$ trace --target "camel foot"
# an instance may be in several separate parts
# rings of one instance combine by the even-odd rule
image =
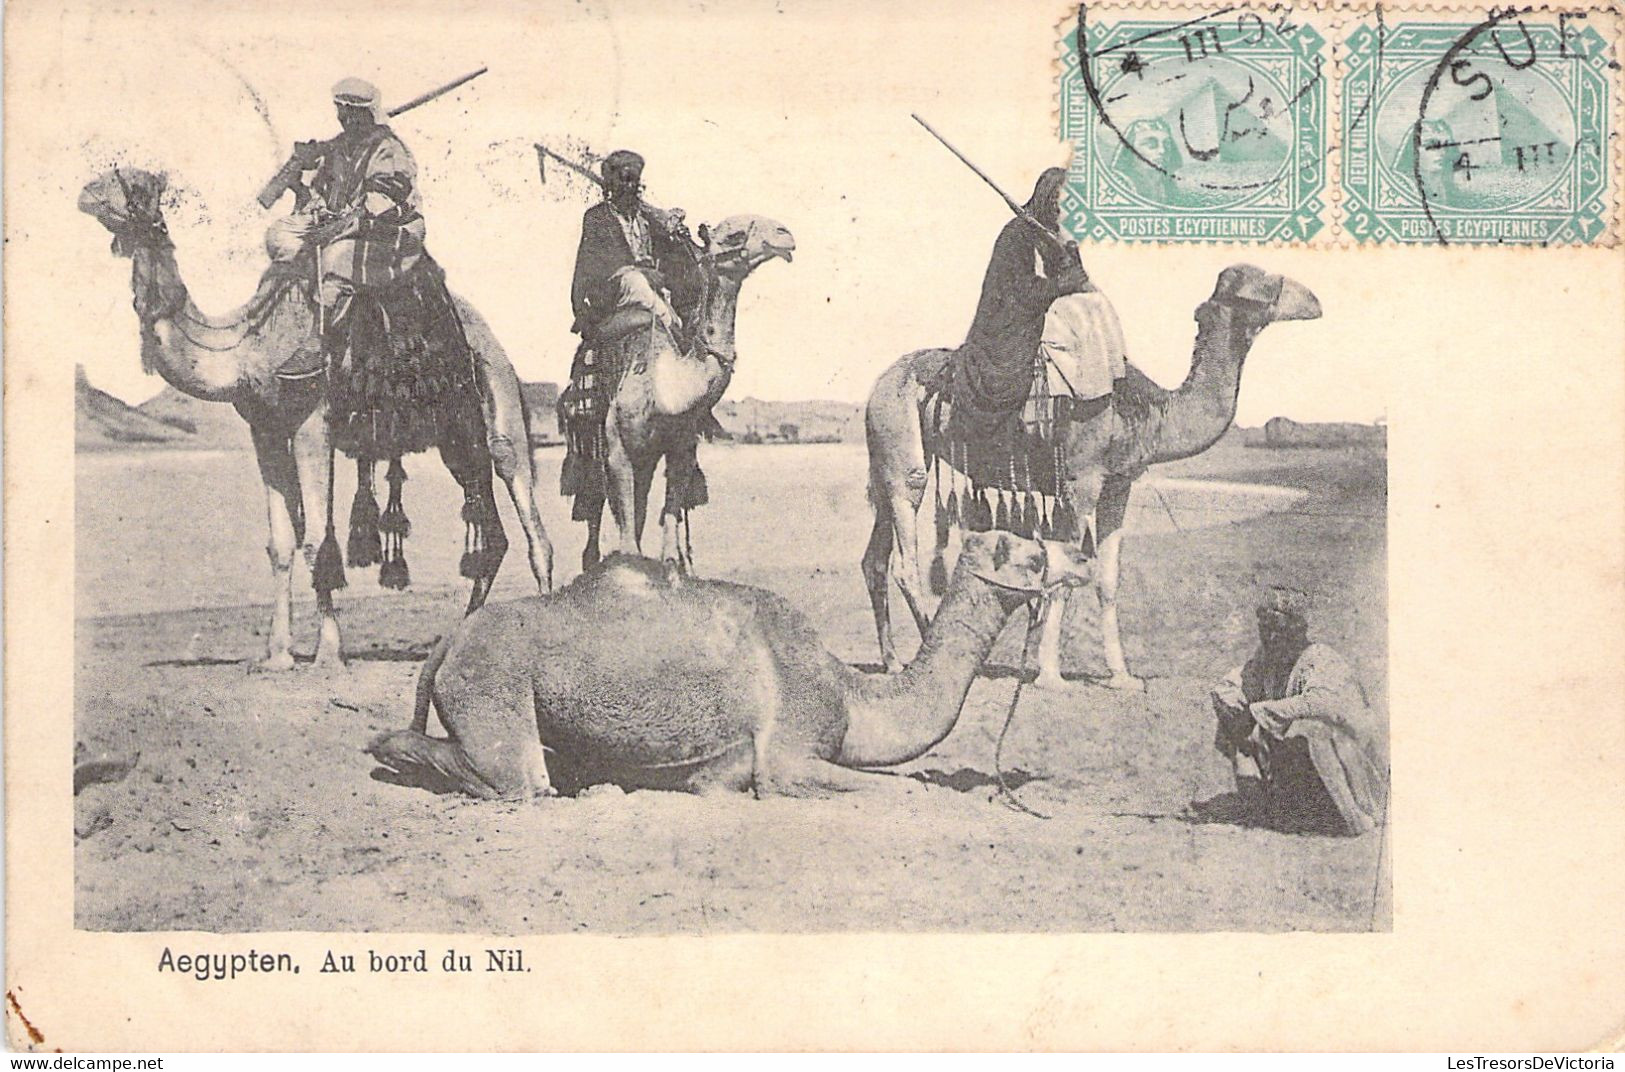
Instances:
[[[271,673],[291,671],[296,664],[291,652],[284,651],[275,654],[271,654],[261,659],[250,662],[249,671],[255,673]]]
[[[316,655],[313,661],[313,666],[319,670],[347,670],[347,663],[341,654],[333,650],[320,650]]]
[[[1146,684],[1144,680],[1126,672],[1114,674],[1103,683],[1104,687],[1117,691],[1137,693],[1143,693],[1146,689]]]
[[[907,665],[894,654],[888,652],[883,655],[883,663],[887,674],[898,674],[902,672],[906,669]]]
[[[1040,672],[1032,683],[1032,687],[1045,691],[1056,692],[1063,692],[1069,689],[1070,685],[1058,672],[1052,673]]]

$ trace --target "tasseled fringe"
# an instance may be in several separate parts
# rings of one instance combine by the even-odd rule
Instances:
[[[1028,539],[1033,538],[1041,523],[1039,516],[1039,508],[1034,494],[1029,490],[1025,495],[1013,522],[1015,534]]]
[[[465,523],[465,549],[460,559],[459,572],[466,579],[477,579],[482,576],[486,547],[485,519],[482,503],[473,491],[465,490],[465,500],[461,513],[462,519]]]
[[[385,478],[389,488],[388,502],[380,517],[378,527],[381,536],[382,552],[379,581],[382,587],[398,590],[406,589],[410,583],[410,572],[404,552],[404,542],[410,533],[410,524],[402,503],[402,486],[407,478],[399,455],[392,458]]]
[[[351,568],[367,568],[382,561],[382,548],[379,532],[380,517],[373,486],[373,464],[369,461],[357,459],[357,489],[350,513],[347,555]]]
[[[992,508],[987,495],[986,489],[978,489],[972,505],[972,517],[969,527],[972,531],[985,532],[991,530],[994,518]]]
[[[1070,504],[1064,497],[1058,500],[1054,510],[1051,539],[1062,542],[1071,543],[1079,541],[1080,537],[1077,518]]]
[[[317,591],[325,594],[346,586],[347,582],[335,530],[330,523],[312,566],[312,585]]]
[[[1006,492],[1000,490],[997,494],[997,506],[993,522],[993,529],[1005,531],[1011,531],[1011,520]]]

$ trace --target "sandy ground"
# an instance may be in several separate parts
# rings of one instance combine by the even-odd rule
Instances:
[[[453,583],[460,536],[450,478],[421,463],[409,483],[415,591],[385,594],[359,573],[341,596],[349,669],[249,675],[243,663],[262,651],[268,611],[262,503],[247,454],[81,457],[79,473],[76,740],[90,752],[140,752],[139,765],[124,782],[89,787],[76,800],[76,922],[86,929],[316,930],[663,933],[778,931],[1360,930],[1389,927],[1388,877],[1376,869],[1382,839],[1304,837],[1189,816],[1191,804],[1225,796],[1228,768],[1213,749],[1207,685],[1250,650],[1252,595],[1260,583],[1297,583],[1316,594],[1315,636],[1344,649],[1386,711],[1385,461],[1381,453],[1223,448],[1151,475],[1181,478],[1138,490],[1124,551],[1122,622],[1131,666],[1150,681],[1146,695],[1119,695],[1089,683],[1102,670],[1089,599],[1069,611],[1065,695],[1026,690],[1004,747],[1007,780],[1044,821],[1005,807],[996,797],[993,750],[1023,659],[1019,626],[1008,627],[953,732],[937,749],[894,774],[908,793],[765,801],[593,788],[579,797],[518,806],[471,802],[385,781],[361,748],[374,733],[406,724],[419,660],[460,612],[467,593]],[[707,448],[714,503],[694,518],[700,572],[776,589],[807,613],[837,656],[872,669],[877,653],[857,562],[868,526],[861,447]],[[570,578],[583,534],[550,494],[543,515],[559,546],[560,581]],[[315,639],[309,588],[297,587],[296,648],[307,655]],[[526,592],[523,557],[505,563],[498,598]],[[1292,488],[1298,494],[1244,495],[1195,480]],[[900,599],[893,599],[903,646],[915,643]],[[558,453],[542,452],[543,482],[556,480]]]

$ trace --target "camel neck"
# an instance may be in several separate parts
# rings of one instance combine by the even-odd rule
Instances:
[[[308,309],[279,309],[253,331],[246,322],[246,309],[239,309],[223,318],[211,318],[196,307],[182,279],[172,248],[142,247],[132,257],[132,285],[136,310],[142,325],[142,360],[145,371],[154,372],[182,393],[208,401],[238,401],[253,380],[270,375],[276,362],[264,346],[270,336],[292,333],[302,342],[313,331],[313,319]],[[282,306],[298,304],[290,300]]]
[[[712,292],[702,313],[704,320],[701,335],[701,344],[707,352],[716,356],[723,367],[724,378],[729,378],[737,358],[735,334],[737,303],[742,281],[720,272],[715,279]]]
[[[946,737],[957,723],[968,690],[1013,609],[1024,601],[1023,594],[1000,589],[960,572],[927,632],[917,657],[903,673],[881,680],[865,679],[858,682],[859,694],[849,701],[849,724],[839,761],[848,766],[881,766],[904,762],[923,754]]]
[[[1203,452],[1222,436],[1234,419],[1244,360],[1259,329],[1243,320],[1230,305],[1210,300],[1199,308],[1197,316],[1199,326],[1194,346],[1192,368],[1179,388],[1172,392],[1157,416],[1160,425],[1151,441],[1156,445],[1152,463],[1177,460]]]

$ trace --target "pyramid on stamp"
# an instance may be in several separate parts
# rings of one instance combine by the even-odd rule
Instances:
[[[1174,131],[1182,152],[1194,155],[1216,150],[1218,155],[1208,158],[1223,163],[1237,163],[1280,160],[1286,153],[1287,147],[1283,140],[1271,131],[1269,122],[1252,106],[1264,99],[1255,93],[1252,101],[1244,103],[1216,79],[1209,77],[1163,116],[1169,130]]]
[[[1519,167],[1518,148],[1524,149],[1524,170],[1551,169],[1565,164],[1572,149],[1568,139],[1557,133],[1528,106],[1502,85],[1496,83],[1491,94],[1480,100],[1463,99],[1443,116],[1454,138],[1470,151],[1476,166]],[[1487,140],[1499,137],[1498,143]]]

